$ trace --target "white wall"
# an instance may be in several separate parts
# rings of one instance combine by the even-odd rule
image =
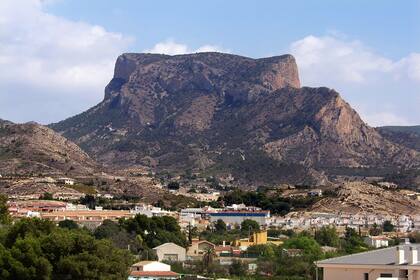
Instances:
[[[165,264],[163,263],[157,262],[153,262],[148,264],[147,264],[143,266],[143,271],[170,271],[170,265]]]

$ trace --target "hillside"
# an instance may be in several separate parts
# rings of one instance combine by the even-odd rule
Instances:
[[[326,184],[328,176],[341,167],[352,172],[361,168],[371,170],[420,166],[420,153],[386,139],[373,128],[366,125],[355,111],[333,89],[300,87],[296,60],[289,55],[258,59],[219,53],[199,53],[187,55],[123,54],[117,59],[114,76],[106,88],[104,100],[86,112],[50,126],[53,129],[76,143],[98,161],[111,167],[148,166],[157,171],[180,173],[190,170],[210,175],[224,175],[230,173],[243,184],[264,184],[284,182],[306,184]]]
[[[420,126],[386,126],[380,127],[378,129],[382,136],[392,141],[413,149],[420,151]]]
[[[417,214],[420,209],[420,201],[408,198],[403,192],[396,190],[389,190],[370,184],[362,182],[349,182],[341,185],[337,190],[337,197],[325,197],[315,204],[311,209],[311,211],[318,212],[341,213],[362,214],[381,214],[386,215],[392,213],[392,215],[397,215],[401,214],[410,215]]]
[[[35,123],[16,124],[6,121],[0,120],[0,174],[7,175],[22,175],[26,176],[42,174],[70,174],[77,175],[93,173],[98,165],[84,152],[75,144],[48,128]]]

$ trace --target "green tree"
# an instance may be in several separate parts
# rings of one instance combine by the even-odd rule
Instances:
[[[383,228],[379,227],[375,222],[372,227],[369,230],[369,234],[372,236],[377,236],[381,234],[382,234],[382,229]]]
[[[100,239],[109,238],[116,235],[120,231],[120,227],[117,223],[110,220],[104,220],[102,224],[95,229],[94,234],[97,239]]]
[[[345,234],[343,242],[343,248],[345,252],[350,254],[364,251],[367,249],[365,244],[363,240],[356,231],[355,229],[351,228],[347,227],[349,228],[346,228]]]
[[[301,249],[305,255],[311,257],[309,258],[315,259],[319,258],[322,254],[321,248],[314,238],[304,235],[298,235],[289,239],[284,242],[283,247],[287,249]]]
[[[394,226],[391,221],[387,220],[388,221],[384,221],[383,226],[383,231],[386,232],[390,232],[394,231]]]
[[[79,227],[77,223],[72,220],[65,219],[67,220],[60,221],[58,224],[59,227],[62,228],[66,228],[71,230],[74,229],[78,229]]]
[[[127,279],[127,269],[133,260],[131,255],[125,250],[118,249],[108,240],[97,240],[86,230],[78,229],[70,230],[57,227],[51,222],[34,218],[35,219],[22,219],[6,229],[5,237],[0,244],[0,279],[20,279],[24,280],[28,279]]]
[[[169,188],[167,189],[174,190],[178,190],[180,187],[179,183],[175,181],[170,181],[172,182],[169,182],[167,186]]]
[[[229,273],[230,275],[241,276],[245,276],[247,273],[247,268],[245,264],[238,260],[233,260],[232,264],[229,267]]]
[[[0,194],[0,224],[10,224],[11,220],[11,218],[8,209],[7,201],[8,199],[6,195]]]
[[[315,236],[315,240],[321,245],[325,246],[338,247],[340,242],[338,234],[335,227],[331,226],[323,226],[322,228],[316,231]]]
[[[24,239],[18,239],[10,250],[12,255],[15,260],[23,264],[25,268],[24,278],[29,279],[50,279],[52,271],[52,266],[50,262],[44,257],[39,239],[31,237],[27,237]]]
[[[260,228],[259,224],[255,221],[250,219],[245,219],[241,224],[241,230],[243,234],[248,233],[252,233],[258,231]]]
[[[127,219],[121,222],[122,227],[129,233],[140,234],[145,244],[150,248],[152,248],[167,242],[172,242],[181,246],[185,247],[187,244],[187,240],[185,234],[181,230],[175,218],[167,216],[161,217],[155,217],[149,218],[144,215],[137,215],[133,218]]]
[[[214,249],[211,247],[210,247],[204,252],[203,257],[203,264],[206,269],[208,269],[213,263],[216,256]]]
[[[216,232],[221,233],[225,232],[227,229],[226,223],[223,220],[219,219],[218,219],[215,224],[215,228]]]
[[[86,205],[88,208],[93,209],[97,206],[97,202],[95,196],[88,194],[86,195],[80,199],[80,203]]]
[[[37,218],[25,219],[21,219],[16,222],[8,231],[5,237],[5,243],[6,247],[11,247],[15,243],[18,238],[24,239],[26,236],[30,235],[34,237],[39,237],[48,234],[52,232],[56,226],[50,221]]]
[[[265,245],[253,245],[247,248],[246,252],[249,256],[254,257],[259,257],[274,258],[276,255],[277,245],[267,244]]]

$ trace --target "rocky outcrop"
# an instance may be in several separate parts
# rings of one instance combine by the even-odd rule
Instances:
[[[118,167],[146,165],[158,170],[183,172],[187,169],[205,171],[211,174],[230,172],[245,183],[256,184],[277,182],[308,183],[321,183],[338,167],[350,169],[371,169],[389,167],[419,167],[420,157],[418,152],[385,139],[374,129],[365,124],[358,115],[340,96],[336,91],[326,88],[314,88],[300,87],[297,67],[294,58],[288,55],[257,59],[219,53],[199,53],[190,55],[124,54],[117,59],[114,77],[105,89],[105,98],[101,103],[84,113],[50,126],[52,128],[78,144],[93,157],[105,164]]]

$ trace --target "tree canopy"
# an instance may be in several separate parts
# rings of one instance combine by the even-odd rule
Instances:
[[[9,224],[11,220],[10,217],[8,209],[7,201],[8,199],[6,195],[0,194],[0,224]]]
[[[260,225],[255,221],[250,219],[245,219],[241,224],[241,231],[244,233],[252,233],[258,231],[260,229]]]
[[[97,240],[85,230],[63,228],[57,227],[50,221],[34,218],[30,219],[21,219],[7,229],[5,233],[5,237],[0,244],[0,279],[116,279],[127,279],[127,268],[133,263],[131,254],[125,250],[116,249],[109,240]]]

